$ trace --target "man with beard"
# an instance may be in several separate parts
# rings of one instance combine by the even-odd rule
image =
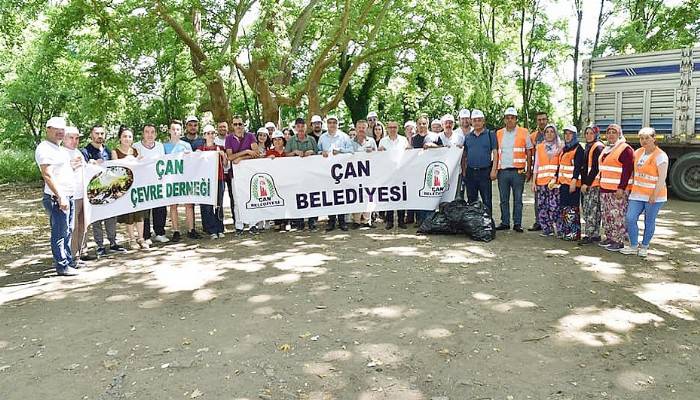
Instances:
[[[104,246],[104,231],[106,231],[108,240],[110,244],[110,250],[117,252],[126,252],[127,250],[118,244],[116,238],[116,231],[117,217],[112,217],[101,221],[97,221],[92,223],[93,233],[93,237],[97,247],[96,253],[97,257],[101,257],[106,256],[107,252]],[[81,151],[87,163],[101,164],[106,161],[111,160],[111,150],[105,146],[105,139],[106,135],[104,127],[100,125],[96,125],[92,127],[90,135],[91,142]]]
[[[185,121],[185,135],[180,139],[190,144],[192,151],[196,151],[200,147],[204,145],[205,143],[204,139],[199,135],[199,122],[197,116],[188,116]]]
[[[312,115],[311,121],[312,129],[309,135],[313,137],[318,144],[318,142],[321,136],[325,131],[323,131],[323,122],[322,118],[318,115],[314,115],[313,117]]]

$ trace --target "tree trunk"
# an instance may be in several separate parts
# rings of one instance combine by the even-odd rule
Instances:
[[[207,88],[210,96],[211,111],[213,115],[214,121],[218,122],[227,121],[231,121],[231,113],[228,99],[223,80],[218,73],[217,73],[214,79],[206,83]]]
[[[601,0],[600,7],[597,24],[597,28],[591,55],[592,57],[596,57],[600,55],[599,44],[601,29],[604,22],[604,10],[605,0]]]
[[[573,124],[580,128],[580,119],[578,103],[578,96],[579,92],[578,81],[578,70],[579,50],[581,31],[582,18],[583,14],[582,5],[582,0],[577,0],[575,1],[577,17],[577,27],[575,43],[573,53],[573,77],[572,81],[573,99]]]

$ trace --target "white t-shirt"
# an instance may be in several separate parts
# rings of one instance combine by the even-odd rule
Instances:
[[[639,193],[630,193],[629,200],[645,201],[643,202],[649,201],[649,197],[647,195]],[[668,164],[669,160],[667,155],[665,152],[661,152],[656,158],[656,165],[658,166],[664,163]],[[642,166],[647,160],[650,155],[645,152],[637,163],[636,162],[637,166]],[[657,197],[655,202],[663,202],[667,201],[667,197]]]
[[[357,141],[353,141],[353,145],[356,153],[357,152],[366,151],[370,150],[375,151],[377,150],[377,146],[375,141],[374,138],[368,137],[366,137],[363,143],[359,144]]]
[[[84,185],[83,174],[84,169],[83,168],[86,164],[83,154],[77,148],[72,150],[65,148],[69,153],[71,159],[79,157],[81,161],[81,166],[73,171],[74,173],[75,184],[74,191],[74,199],[77,200],[83,198]]]
[[[457,133],[462,134],[463,137],[466,137],[466,135],[474,131],[474,130],[473,126],[470,126],[468,132],[464,133],[461,127],[454,129],[454,133]]]
[[[429,143],[437,143],[439,139],[441,139],[441,133],[430,131],[426,134],[424,141],[424,144]]]
[[[142,141],[135,143],[132,147],[136,149],[140,157],[141,155],[145,159],[157,159],[162,158],[165,154],[164,147],[162,143],[157,141],[155,142],[153,147],[149,148],[145,147]]]
[[[408,141],[405,137],[401,135],[397,135],[396,140],[392,140],[388,135],[381,139],[379,143],[379,147],[383,147],[387,151],[391,152],[404,151],[408,146]]]
[[[458,146],[456,145],[464,146],[464,139],[465,139],[464,135],[460,132],[453,131],[451,137],[447,138],[444,131],[440,133],[440,138],[442,142],[443,146],[447,147]]]
[[[214,139],[214,144],[218,146],[225,148],[225,145],[226,137],[222,138],[218,135],[216,135]],[[227,173],[230,169],[230,161],[227,160],[224,164],[224,173]]]
[[[44,193],[61,197],[73,196],[75,189],[75,178],[74,171],[70,164],[71,156],[69,150],[45,140],[38,145],[35,151],[35,160],[38,166],[49,165],[48,172],[50,174],[54,184],[59,193],[53,193],[46,183],[44,186]]]

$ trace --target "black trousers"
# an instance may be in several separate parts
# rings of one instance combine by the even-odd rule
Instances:
[[[227,191],[230,202],[231,212],[232,218],[235,224],[234,204],[233,187],[233,177],[230,169],[224,176],[224,181]]]
[[[466,173],[466,182],[465,182],[467,193],[467,202],[471,203],[476,201],[480,195],[482,201],[488,211],[489,215],[492,215],[492,182],[490,178],[490,173],[491,167],[481,169],[467,168]]]
[[[156,236],[161,236],[165,235],[165,227],[167,216],[167,207],[158,207],[147,211],[144,220],[144,231],[143,233],[144,239],[150,239],[151,235],[151,218],[153,221],[153,228]]]
[[[386,211],[385,214],[385,218],[386,222],[390,222],[393,223],[394,221],[394,211]],[[396,212],[398,216],[398,221],[403,224],[406,211],[407,210],[397,210]]]
[[[341,214],[337,215],[329,215],[328,220],[328,224],[331,225],[335,225],[337,221],[341,226],[346,224],[346,218],[345,214]]]

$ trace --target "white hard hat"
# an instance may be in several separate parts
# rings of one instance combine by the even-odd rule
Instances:
[[[472,119],[481,118],[485,118],[484,114],[481,110],[477,109],[473,109],[471,113],[471,117]]]
[[[280,138],[284,138],[284,136],[283,132],[277,130],[271,134],[271,139]]]
[[[337,117],[338,116],[332,115],[330,115],[326,117],[326,121],[332,120],[339,121]]]
[[[216,132],[216,130],[212,125],[208,124],[203,128],[202,133],[212,132]]]
[[[265,128],[271,128],[275,129],[276,127],[274,123],[272,122],[268,122],[265,124]]]
[[[404,124],[404,128],[410,126],[412,126],[414,128],[416,127],[416,123],[413,121],[410,120],[408,121]]]
[[[461,118],[472,118],[470,111],[471,110],[465,109],[461,109],[458,116],[461,120]]]
[[[311,119],[311,123],[323,122],[322,118],[318,115],[313,115]]]
[[[198,118],[196,116],[192,115],[191,116],[187,116],[185,120],[185,124],[189,123],[190,122],[199,122]]]
[[[517,110],[513,107],[509,107],[505,110],[504,115],[505,116],[518,116]]]
[[[372,111],[373,112],[369,112],[367,116],[367,119],[374,118],[378,118],[378,114],[376,112]]]
[[[455,122],[454,117],[453,115],[448,113],[449,114],[445,114],[441,119],[442,123],[444,123],[448,121]]]
[[[564,128],[564,131],[568,131],[566,130],[573,132],[574,134],[578,134],[577,126],[569,125]]]
[[[66,122],[65,118],[61,117],[51,117],[46,123],[46,127],[52,127],[58,129],[66,129]]]

